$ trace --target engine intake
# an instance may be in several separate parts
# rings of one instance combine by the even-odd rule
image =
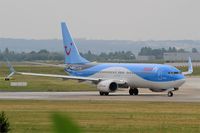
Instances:
[[[97,85],[97,89],[100,91],[105,92],[113,92],[117,90],[118,88],[118,84],[112,80],[104,80],[106,81],[102,81]]]

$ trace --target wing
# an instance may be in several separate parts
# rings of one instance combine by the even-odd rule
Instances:
[[[34,62],[26,61],[26,63],[36,65],[46,66],[53,67],[59,67],[64,68],[69,65],[63,64],[50,64],[46,63]]]
[[[7,65],[10,71],[10,73],[5,79],[5,80],[9,80],[11,76],[12,77],[15,74],[25,75],[29,76],[33,76],[48,77],[57,78],[66,79],[70,79],[84,81],[91,81],[96,84],[103,80],[109,80],[111,79],[101,78],[86,77],[76,76],[61,75],[51,74],[46,74],[36,73],[20,72],[16,72],[10,63],[7,60]],[[115,80],[112,81],[114,81],[118,84],[122,85],[128,83],[124,80],[113,79]]]
[[[10,71],[10,73],[5,79],[5,80],[9,80],[10,78],[11,77],[15,74],[26,75],[33,76],[48,77],[57,78],[68,79],[81,80],[85,80],[98,82],[102,79],[98,78],[83,77],[75,76],[62,75],[50,74],[46,74],[36,73],[20,72],[16,72],[10,63],[10,62],[7,61],[7,65]]]
[[[20,72],[14,72],[17,74],[23,75],[34,76],[47,77],[58,78],[67,79],[82,80],[95,81],[98,82],[102,80],[99,78],[94,78],[86,77],[74,76],[62,75],[50,74],[46,74],[34,73]]]
[[[50,74],[46,74],[34,73],[18,72],[14,72],[21,75],[35,76],[46,77],[58,78],[67,79],[77,80],[84,81],[92,81],[92,82],[97,84],[98,83],[101,81],[105,80],[109,80],[111,79],[97,78],[88,77],[74,76],[62,75]],[[126,81],[124,80],[119,80],[115,79],[112,81],[116,82],[116,83],[121,85],[126,84]]]

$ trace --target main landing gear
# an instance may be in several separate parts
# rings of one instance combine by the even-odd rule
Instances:
[[[103,95],[108,96],[109,94],[109,92],[104,92],[100,91],[99,93],[102,97]]]
[[[173,96],[173,92],[171,91],[169,91],[167,95],[169,96],[167,97],[172,97]]]
[[[138,95],[139,92],[137,88],[130,88],[129,90],[129,94],[132,95]]]

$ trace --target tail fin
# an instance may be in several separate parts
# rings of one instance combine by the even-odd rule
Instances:
[[[65,53],[64,51],[65,57],[65,64],[82,64],[89,63],[89,61],[88,61],[82,57],[81,56],[79,53],[79,52],[71,36],[67,26],[64,22],[61,23],[62,33],[63,39],[64,49]]]

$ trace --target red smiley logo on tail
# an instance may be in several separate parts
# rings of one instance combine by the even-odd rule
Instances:
[[[71,51],[71,48],[68,50],[67,46],[63,47],[65,48],[65,51],[67,55],[70,55]],[[70,43],[71,47],[73,44],[74,43]]]

